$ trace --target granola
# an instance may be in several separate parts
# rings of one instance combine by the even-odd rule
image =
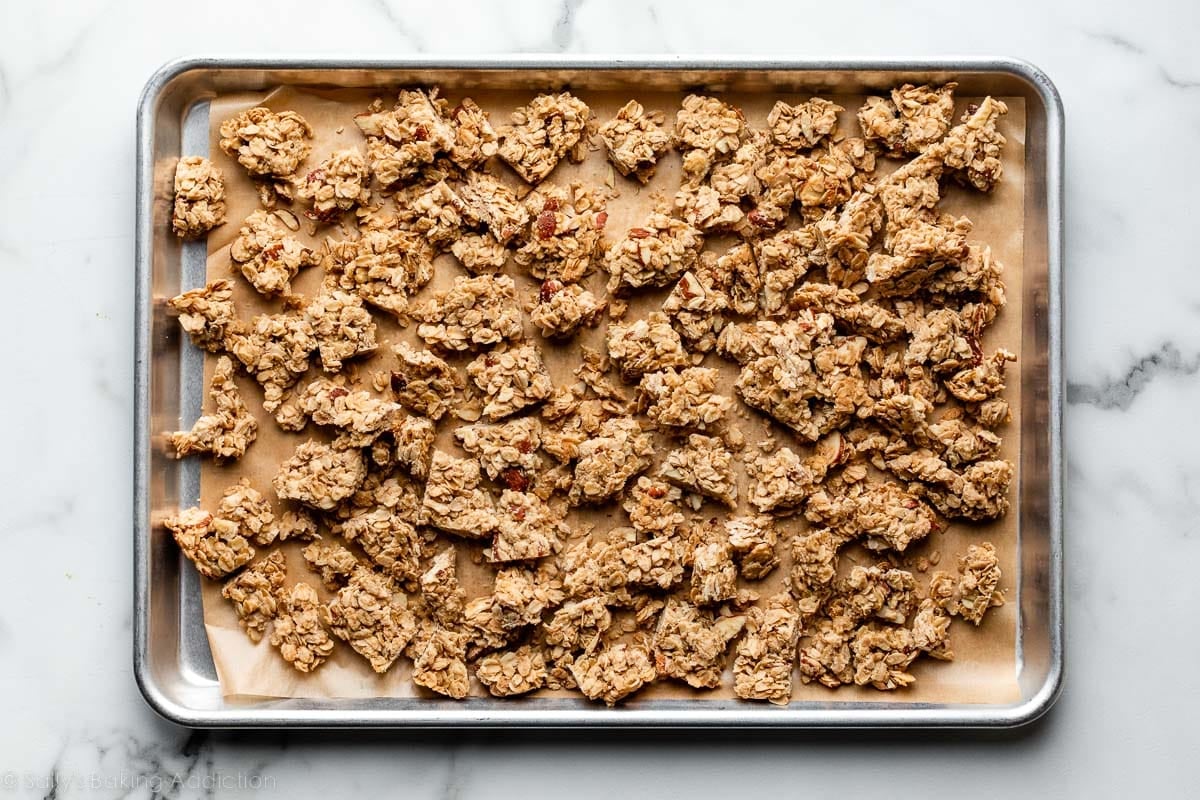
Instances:
[[[687,440],[687,446],[669,451],[658,471],[658,475],[683,488],[718,501],[732,509],[737,507],[738,494],[733,455],[718,438],[691,433]]]
[[[621,642],[577,657],[569,668],[582,693],[592,700],[603,700],[609,707],[638,690],[655,679],[657,672],[649,650],[644,644]]]
[[[526,241],[513,255],[517,263],[527,267],[533,276],[540,279],[556,279],[567,283],[578,281],[591,272],[602,251],[603,231],[608,216],[603,201],[592,188],[576,183],[565,189],[545,182],[526,198],[525,205],[532,221]]]
[[[954,107],[953,93],[958,86],[952,82],[939,87],[927,85],[917,86],[906,84],[892,90],[890,100],[878,97],[869,97],[858,113],[858,119],[867,139],[880,145],[888,155],[895,157],[921,152],[942,139],[950,129]]]
[[[580,444],[569,498],[573,505],[602,502],[619,492],[630,478],[650,467],[653,448],[651,437],[643,431],[635,419],[627,417],[619,417],[602,422],[596,435]]]
[[[398,369],[390,374],[390,386],[395,400],[411,412],[423,415],[436,422],[451,408],[456,392],[462,388],[462,381],[455,370],[441,358],[426,350],[417,350],[402,342],[392,348],[398,360]]]
[[[621,240],[610,248],[605,257],[607,270],[617,285],[634,289],[653,286],[664,286],[677,278],[697,261],[704,239],[700,231],[685,222],[655,212],[640,226],[629,229]]]
[[[387,578],[360,567],[351,577],[349,581],[322,610],[323,621],[336,636],[344,641],[369,662],[374,671],[381,674],[387,671],[404,650],[415,633],[415,621],[412,611],[407,608],[407,596],[395,590]]]
[[[779,100],[768,115],[767,123],[774,146],[786,151],[795,152],[815,147],[837,130],[838,114],[845,109],[823,98],[813,98],[806,102],[793,105]]]
[[[556,95],[545,94],[535,97],[528,105],[513,112],[509,124],[496,129],[499,139],[498,155],[506,162],[528,183],[537,184],[546,178],[563,157],[572,156],[574,161],[582,160],[582,154],[577,152],[590,117],[590,111],[587,105],[566,91]]]
[[[421,546],[416,529],[403,512],[382,506],[358,511],[340,524],[339,532],[346,541],[356,543],[371,561],[382,569],[399,584],[410,585],[418,577]],[[344,556],[338,553],[323,552],[326,558],[336,557],[344,568],[348,564]],[[324,570],[322,572],[323,582],[327,583]]]
[[[233,378],[233,365],[231,359],[222,355],[217,360],[209,390],[215,409],[211,412],[200,416],[189,431],[178,431],[168,435],[169,454],[173,457],[180,458],[196,454],[208,454],[219,460],[235,460],[241,457],[257,437],[258,423],[249,411]]]
[[[413,683],[437,693],[456,699],[462,699],[468,694],[470,686],[469,672],[465,659],[470,633],[448,628],[435,624],[431,629],[419,632],[410,649],[413,659]]]
[[[498,136],[490,122],[488,114],[480,108],[475,101],[468,97],[463,99],[447,114],[454,128],[455,139],[449,153],[451,160],[462,169],[469,169],[480,166],[498,152]]]
[[[310,440],[297,447],[293,456],[282,464],[271,484],[280,498],[295,500],[318,510],[327,511],[333,510],[339,502],[353,495],[366,476],[366,465],[360,450],[338,450],[328,445]]]
[[[239,482],[226,489],[216,509],[215,517],[235,523],[243,536],[261,546],[268,546],[274,542],[278,534],[275,524],[275,516],[269,501],[258,491],[252,487],[248,478],[242,478]]]
[[[553,384],[538,348],[530,343],[506,349],[498,349],[482,354],[467,365],[466,373],[483,394],[484,400],[483,414],[490,420],[498,420],[516,413],[549,397],[553,389]]]
[[[263,210],[256,210],[242,224],[238,237],[231,245],[230,254],[235,265],[248,282],[260,293],[269,296],[291,293],[291,281],[301,269],[319,264],[320,260],[314,251],[302,244],[282,225],[274,214]]]
[[[485,489],[480,488],[481,477],[479,464],[474,460],[456,458],[436,449],[433,454],[421,508],[422,522],[450,533],[470,538],[487,538],[495,531],[499,523],[493,498]]]
[[[324,608],[320,603],[316,591],[306,583],[301,582],[294,585],[281,602],[273,627],[270,639],[271,645],[278,648],[283,659],[299,672],[310,673],[324,663],[333,652],[334,642],[323,625]]]
[[[229,280],[219,279],[200,288],[187,291],[167,301],[168,308],[178,316],[181,328],[187,333],[195,346],[217,354],[226,348],[229,334],[240,327],[233,301],[233,289]]]
[[[488,655],[479,660],[476,669],[476,676],[494,696],[503,697],[521,695],[540,688],[545,685],[547,676],[546,661],[541,651],[528,645],[514,649]]]
[[[1002,177],[1001,153],[1007,139],[995,129],[999,120],[1008,110],[1005,103],[987,96],[981,103],[968,109],[960,124],[949,131],[943,143],[945,150],[943,158],[944,163],[960,181],[984,192],[990,192]]]
[[[645,185],[653,175],[658,159],[671,147],[671,136],[664,126],[665,115],[659,111],[646,112],[643,106],[635,100],[631,100],[619,110],[614,118],[599,128],[598,135],[605,147],[608,158],[623,176],[632,176]]]
[[[746,620],[744,616],[716,617],[692,604],[672,598],[666,604],[660,616],[653,638],[653,653],[656,671],[659,676],[680,680],[695,688],[715,688],[720,685],[725,653],[733,639],[741,632]]]
[[[290,179],[311,150],[312,129],[304,118],[292,111],[274,112],[264,107],[255,107],[222,122],[219,131],[219,148],[243,166],[250,176],[271,184],[286,199],[290,199]]]
[[[690,595],[692,602],[700,606],[710,606],[719,604],[735,597],[737,590],[737,568],[732,557],[732,548],[722,528],[706,541],[696,546],[692,558],[691,590]]]
[[[523,417],[503,423],[466,425],[457,428],[454,433],[455,438],[465,451],[477,457],[483,470],[490,479],[512,484],[519,481],[510,472],[515,471],[526,479],[541,468],[542,460],[538,453],[541,443],[542,424],[536,417]]]
[[[920,653],[920,649],[914,644],[912,633],[908,628],[869,623],[856,631],[850,643],[854,664],[854,682],[859,685],[870,685],[880,690],[891,690],[908,686],[916,679],[905,671]]]
[[[345,212],[370,201],[369,185],[370,173],[367,162],[358,149],[349,148],[332,152],[318,167],[307,173],[297,186],[296,195],[312,207],[306,214],[309,218],[322,223],[334,222]]]
[[[692,361],[684,349],[680,338],[665,315],[660,312],[651,312],[646,318],[637,320],[628,325],[613,323],[609,325],[607,336],[607,351],[609,356],[617,365],[622,377],[629,381],[636,380],[646,373],[673,367],[689,365]]]
[[[733,403],[732,398],[715,393],[719,377],[717,369],[700,367],[693,367],[680,370],[671,369],[644,374],[639,385],[641,401],[646,417],[661,426],[704,431],[720,425]]]
[[[911,544],[928,536],[939,525],[932,510],[920,498],[891,481],[867,484],[856,483],[839,492],[823,488],[811,494],[806,501],[805,514],[811,521],[829,526],[847,537],[859,536],[865,538],[864,545],[871,549],[892,549],[901,553]]]
[[[382,102],[378,100],[365,112],[355,116],[354,122],[367,139],[367,155],[372,173],[381,186],[387,187],[414,178],[423,167],[432,164],[438,154],[452,150],[456,140],[455,132],[434,103],[436,92],[431,94],[420,90],[402,90],[392,110],[384,110]]]
[[[544,281],[529,309],[530,319],[546,338],[564,338],[572,336],[581,328],[594,325],[605,306],[588,290],[578,284],[566,284],[554,278]]]
[[[262,387],[264,392],[263,408],[269,413],[275,413],[283,401],[285,392],[308,370],[310,354],[318,347],[312,321],[305,313],[290,310],[277,314],[256,316],[247,328],[229,337],[227,347],[231,355],[235,356]]]
[[[459,352],[485,348],[506,340],[519,339],[522,333],[521,311],[517,303],[514,283],[509,276],[482,275],[474,278],[457,277],[451,289],[438,293],[413,311],[413,315],[420,323],[416,332],[427,343],[444,351]]]
[[[226,208],[224,179],[221,171],[205,157],[182,157],[177,164],[174,179],[174,192],[172,228],[176,235],[183,239],[194,239],[202,236],[225,221]]]
[[[376,324],[358,296],[336,289],[323,291],[310,301],[305,310],[306,316],[311,320],[313,337],[319,361],[326,372],[341,371],[344,361],[373,352],[377,348],[376,333]]]
[[[222,589],[222,596],[232,602],[242,627],[253,642],[260,641],[268,625],[276,616],[278,609],[278,595],[286,578],[286,571],[284,557],[281,551],[273,551],[264,558],[246,568],[224,585]]]
[[[219,579],[237,570],[252,560],[256,551],[239,531],[239,526],[234,522],[220,519],[196,506],[182,511],[176,516],[165,519],[162,524],[170,531],[183,554],[192,561],[199,573],[208,578]]]
[[[373,306],[399,317],[405,314],[409,306],[408,300],[430,281],[434,273],[432,248],[424,237],[413,231],[384,228],[367,228],[357,238],[328,243],[328,254],[324,262],[326,271],[333,276],[341,289],[354,293]]]
[[[797,644],[801,631],[801,618],[794,599],[785,591],[766,599],[763,604],[750,609],[747,616],[746,633],[737,644],[733,669],[735,695],[742,699],[770,701],[775,704],[786,705],[791,699],[793,666],[796,660]]]
[[[958,566],[959,577],[956,582],[952,575],[944,572],[936,572],[931,580],[930,594],[947,613],[960,617],[978,626],[989,608],[1003,605],[1005,601],[1004,594],[997,588],[1002,575],[994,545],[988,541],[977,545],[971,545],[959,559]]]
[[[731,157],[740,145],[745,132],[745,119],[740,109],[725,103],[716,98],[699,95],[688,95],[682,102],[682,106],[676,116],[675,133],[676,146],[683,154],[683,167],[685,180],[697,182],[707,176],[714,163]]]
[[[511,490],[504,490],[497,504],[498,523],[489,558],[491,562],[498,563],[535,560],[549,555],[558,549],[559,543],[569,532],[560,513],[535,495]]]
[[[748,580],[761,580],[771,573],[780,563],[777,552],[778,532],[773,517],[766,515],[730,517],[725,523],[725,530],[741,575]]]
[[[680,505],[682,494],[678,488],[646,476],[639,476],[635,483],[627,490],[623,506],[634,529],[651,537],[676,534],[684,525],[686,520]]]
[[[346,585],[352,575],[362,564],[354,553],[337,543],[318,540],[307,545],[302,552],[305,561],[311,570],[319,575],[323,585],[331,591],[336,591]]]

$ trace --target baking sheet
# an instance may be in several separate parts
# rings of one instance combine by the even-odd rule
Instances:
[[[918,681],[909,690],[887,693],[855,686],[832,690],[794,681],[793,701],[846,702],[1006,703],[1018,700],[1017,651],[1018,476],[1012,489],[1013,508],[1003,520],[985,526],[956,524],[910,549],[906,559],[942,552],[940,568],[954,570],[954,557],[971,542],[986,539],[996,542],[1010,603],[992,611],[981,629],[955,622],[950,638],[957,660],[949,664],[921,658],[911,668]],[[222,692],[228,698],[294,697],[333,698],[433,696],[411,684],[409,660],[401,657],[386,675],[376,676],[363,659],[341,642],[329,662],[308,677],[291,670],[265,639],[255,646],[239,628],[232,606],[220,597],[220,583],[203,582],[205,625]],[[311,167],[335,149],[363,144],[352,118],[375,95],[351,90],[308,92],[287,88],[268,93],[216,97],[210,109],[211,156],[226,175],[229,222],[209,235],[208,279],[230,275],[229,243],[236,237],[240,221],[259,206],[256,192],[241,167],[216,148],[216,129],[224,118],[257,104],[300,112],[314,127],[313,151],[305,165]],[[1000,126],[1009,142],[1005,152],[1005,179],[991,197],[948,187],[941,208],[974,220],[973,240],[988,243],[1005,268],[1009,304],[985,337],[985,349],[1004,346],[1020,355],[1022,244],[1025,124],[1023,98],[1003,98],[1011,110]],[[240,462],[220,467],[206,461],[201,471],[201,506],[214,507],[224,488],[244,476],[271,498],[270,478],[299,442],[323,435],[311,427],[302,434],[285,433],[260,409],[261,391],[253,380],[239,375],[238,382],[260,422],[259,438]],[[678,185],[678,155],[667,155],[648,188],[615,176],[619,197],[609,201],[607,230],[613,239],[642,220],[649,208]],[[356,363],[349,373],[353,382],[369,389],[371,373],[392,367],[389,344],[403,339],[418,345],[414,328],[402,329],[387,315],[375,313],[381,346],[373,358]],[[663,109],[671,119],[682,93],[577,93],[603,122],[633,95],[649,109]],[[732,698],[732,681],[728,673],[720,690],[696,691],[675,682],[658,682],[628,700],[677,698],[707,700]],[[549,180],[564,185],[575,179],[603,186],[611,174],[602,152],[596,151],[581,165],[560,164]],[[490,593],[489,569],[475,567],[470,556],[483,546],[458,540],[460,578],[471,597]],[[798,102],[807,96],[727,94],[723,97],[743,108],[749,125],[761,125],[776,99]],[[552,346],[527,327],[527,332],[540,344],[555,380],[570,374],[578,359],[575,343]],[[532,96],[528,93],[490,92],[472,95],[498,124]],[[788,533],[808,527],[801,517],[781,524],[781,566],[765,581],[748,585],[767,596],[781,584],[789,568]],[[279,302],[264,299],[239,277],[232,282],[242,318],[279,311]],[[1003,457],[1018,463],[1019,382],[1013,380],[1006,393],[1015,417],[1004,432]],[[574,511],[568,522],[595,524],[597,536],[626,522],[616,507],[608,511]],[[438,257],[435,277],[416,302],[465,274],[450,255]],[[328,596],[300,557],[301,544],[285,543],[290,582],[304,579]],[[844,107],[842,131],[856,132],[853,116],[862,96],[824,95]],[[631,319],[658,307],[667,290],[642,294],[630,306]],[[752,412],[747,419],[732,418],[753,444],[770,424]],[[303,272],[293,282],[294,292],[314,294],[321,280],[320,267]],[[533,292],[537,284],[510,262],[505,272],[512,275],[522,296]],[[337,228],[326,228],[309,237],[303,225],[297,236],[318,248],[326,235],[341,238]],[[438,446],[462,456],[452,441],[452,424],[443,423]],[[576,339],[602,350],[604,325]],[[857,549],[843,557],[843,568],[876,560]],[[714,356],[705,365],[720,367],[730,384],[738,369]],[[712,237],[707,246],[719,252],[736,240],[731,237]],[[600,296],[607,275],[590,276],[588,286]],[[504,167],[493,168],[515,188],[524,185]],[[533,695],[581,697],[577,692],[542,692]],[[880,161],[881,173],[898,166],[898,162]],[[473,682],[472,695],[487,695]],[[451,360],[461,368],[469,356]],[[958,98],[960,109],[974,98]],[[206,360],[206,378],[215,360]],[[495,701],[519,706],[520,700]]]

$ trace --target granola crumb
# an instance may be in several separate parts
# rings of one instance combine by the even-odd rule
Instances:
[[[278,610],[277,596],[286,578],[284,557],[281,551],[273,551],[264,558],[249,566],[225,584],[222,589],[222,596],[233,603],[240,624],[250,639],[256,643],[261,640],[269,623],[275,618]]]
[[[603,143],[609,160],[623,176],[636,178],[642,184],[647,184],[654,173],[658,159],[671,147],[671,136],[664,126],[665,114],[654,111],[647,113],[643,106],[635,100],[630,100],[617,113],[615,117],[599,128],[598,135]]]
[[[344,641],[369,662],[375,672],[381,674],[387,671],[409,643],[415,633],[415,621],[412,612],[408,609],[406,596],[396,590],[385,577],[360,568],[352,576],[348,584],[340,590],[322,611],[323,619],[333,634]]]
[[[282,464],[272,482],[274,489],[280,498],[294,500],[319,510],[328,511],[333,510],[339,502],[353,495],[366,476],[366,465],[360,450],[336,450],[328,445],[310,440],[297,447],[293,456]]]
[[[278,648],[283,659],[300,673],[310,673],[323,664],[334,651],[334,642],[322,623],[323,610],[315,590],[306,583],[301,582],[294,585],[286,597],[282,599],[270,638],[271,645]]]
[[[189,431],[178,431],[168,435],[169,453],[177,459],[196,454],[208,454],[219,461],[240,459],[257,436],[258,423],[250,413],[233,378],[233,367],[231,359],[222,355],[217,361],[209,391],[215,406],[213,411],[199,417]]]
[[[168,300],[168,308],[178,316],[181,328],[187,333],[195,346],[217,354],[226,348],[229,334],[238,328],[240,323],[237,317],[233,301],[233,286],[228,280],[218,279],[207,284],[203,287],[184,292]]]
[[[476,676],[492,695],[500,697],[517,696],[542,688],[546,684],[547,670],[544,656],[540,650],[529,645],[525,645],[513,650],[509,650],[484,656],[478,663],[476,669]]]
[[[220,519],[196,506],[163,521],[164,526],[171,532],[179,548],[203,576],[214,579],[219,579],[239,569],[253,559],[255,551],[248,541],[240,534],[238,525],[234,522]]]
[[[522,333],[521,316],[512,279],[507,276],[482,275],[474,278],[457,277],[452,288],[437,295],[412,311],[414,316],[420,323],[416,332],[427,343],[442,350],[453,352],[482,349],[504,341],[519,339]]]
[[[527,106],[514,110],[509,124],[498,128],[499,145],[498,153],[527,183],[536,184],[546,178],[562,158],[569,155],[580,143],[590,116],[590,110],[584,103],[566,91],[556,95],[544,94],[536,96]]]
[[[208,159],[201,157],[184,157],[179,160],[175,171],[172,228],[176,235],[183,239],[194,239],[204,236],[209,231],[224,223],[226,210],[224,177],[220,170]]]
[[[582,693],[591,700],[602,700],[610,707],[654,680],[657,673],[648,648],[641,644],[621,642],[590,653],[582,654],[576,658],[569,668]]]
[[[554,387],[540,351],[535,345],[526,344],[507,349],[500,348],[481,355],[467,365],[466,369],[468,376],[483,394],[485,402],[482,413],[490,420],[498,420],[516,413],[549,397]]]

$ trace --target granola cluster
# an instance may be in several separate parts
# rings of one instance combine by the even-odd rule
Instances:
[[[788,704],[801,684],[901,690],[913,684],[916,659],[952,660],[953,623],[979,625],[1005,600],[1000,550],[980,539],[958,555],[957,572],[937,571],[948,525],[992,521],[1008,513],[1016,467],[1004,458],[1002,434],[1011,414],[1004,388],[1014,355],[987,338],[1006,303],[1002,268],[965,219],[944,212],[939,204],[952,183],[988,193],[1002,177],[1004,103],[989,98],[956,110],[955,85],[897,87],[854,113],[822,98],[780,100],[759,120],[718,95],[690,94],[671,115],[631,100],[605,120],[570,92],[537,95],[500,125],[470,97],[447,101],[436,89],[409,88],[355,116],[351,142],[307,166],[313,131],[295,112],[254,108],[221,123],[220,145],[258,184],[262,204],[244,222],[228,253],[246,281],[217,279],[165,302],[193,343],[215,356],[210,405],[191,429],[166,436],[171,454],[236,461],[262,431],[234,377],[237,368],[258,382],[271,434],[294,438],[267,486],[246,477],[227,486],[212,510],[187,508],[162,522],[204,578],[217,580],[251,641],[267,639],[300,674],[318,670],[340,646],[374,674],[402,667],[424,695],[513,697],[564,689],[612,706],[656,682],[730,692],[739,699]],[[175,233],[200,237],[224,218],[221,171],[203,159],[182,159],[175,173]],[[606,186],[593,186],[559,163],[591,159],[610,175]],[[300,271],[319,265],[324,278],[308,297],[292,293]],[[294,195],[313,224],[273,205]],[[877,158],[908,160],[877,172]],[[238,305],[264,312],[243,320]]]

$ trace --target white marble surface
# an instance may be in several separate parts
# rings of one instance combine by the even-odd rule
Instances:
[[[7,290],[1,327],[8,350],[0,412],[4,421],[0,524],[4,570],[0,629],[0,796],[191,796],[239,794],[255,783],[285,796],[529,797],[694,796],[740,793],[751,784],[768,796],[864,795],[871,789],[917,795],[1169,796],[1193,788],[1200,693],[1194,676],[1197,588],[1194,567],[1200,548],[1200,264],[1191,161],[1200,143],[1200,5],[1188,1],[1009,2],[1010,13],[941,2],[821,4],[811,11],[790,0],[728,4],[692,0],[619,5],[598,0],[281,2],[138,3],[28,0],[0,4],[0,272]],[[164,60],[194,53],[464,54],[508,51],[754,53],[817,55],[1014,55],[1032,60],[1058,82],[1067,111],[1068,673],[1066,692],[1049,718],[1028,730],[1001,737],[889,735],[692,736],[340,735],[232,735],[192,733],[157,720],[137,695],[130,667],[130,570],[134,107],[142,82]]]

